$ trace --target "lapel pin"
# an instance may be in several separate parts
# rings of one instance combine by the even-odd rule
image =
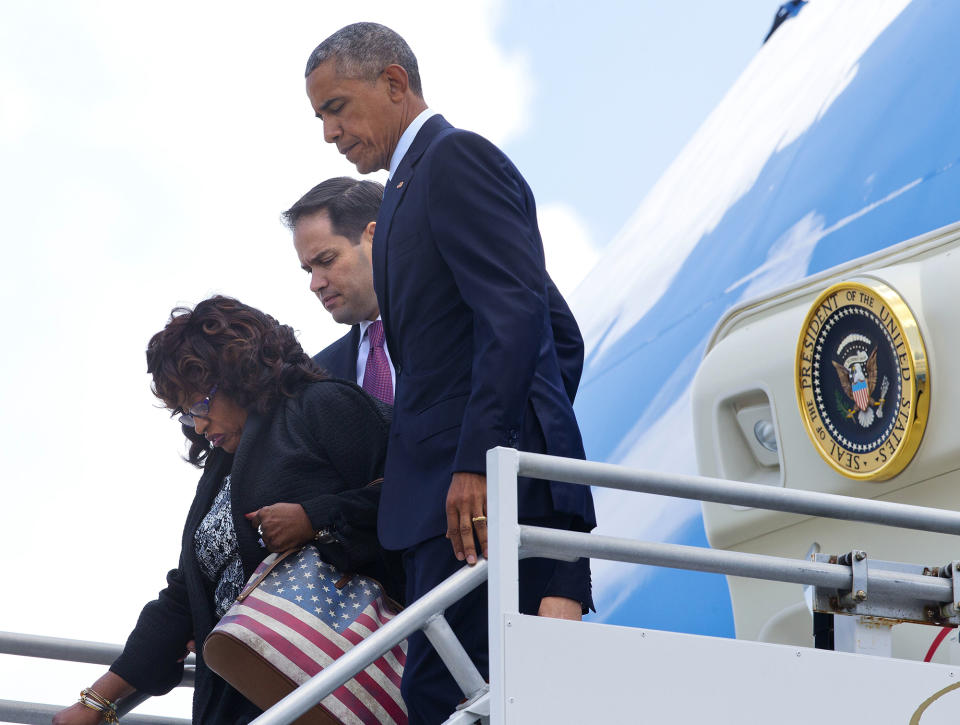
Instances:
[[[405,181],[399,181],[401,182],[397,183],[396,188],[399,189],[403,186],[404,182]]]

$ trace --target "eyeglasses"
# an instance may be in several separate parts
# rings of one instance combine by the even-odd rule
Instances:
[[[206,397],[197,403],[189,407],[187,411],[183,413],[179,416],[179,422],[184,425],[191,427],[195,427],[195,418],[198,417],[204,418],[209,416],[211,402],[218,386],[215,384]]]

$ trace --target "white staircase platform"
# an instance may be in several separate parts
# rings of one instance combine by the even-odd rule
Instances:
[[[956,725],[960,720],[960,667],[779,645],[605,625],[554,620],[515,614],[504,614],[502,631],[505,651],[504,723],[709,723],[715,725],[774,722],[780,725],[807,725],[818,722],[852,722],[906,725]]]

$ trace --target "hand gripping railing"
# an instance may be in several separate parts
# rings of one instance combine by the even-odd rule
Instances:
[[[503,618],[519,611],[518,560],[532,555],[571,561],[583,556],[839,588],[850,587],[854,571],[851,566],[627,539],[519,525],[517,515],[517,477],[522,476],[838,519],[852,520],[925,531],[960,535],[960,512],[694,476],[643,472],[619,466],[521,452],[508,448],[495,448],[487,453],[489,560],[461,570],[402,612],[397,617],[254,721],[256,725],[279,725],[291,722],[413,632],[424,629],[467,696],[475,700],[485,692],[482,681],[442,617],[443,610],[489,577],[490,683],[487,709],[472,707],[446,722],[475,722],[479,715],[495,724],[504,722],[504,661]],[[880,593],[895,591],[931,601],[957,603],[951,580],[881,570],[867,573],[870,591]]]
[[[0,654],[14,655],[65,661],[109,665],[119,656],[123,649],[121,645],[10,632],[0,632]],[[48,723],[64,706],[8,700],[0,700],[0,721],[19,723]],[[189,725],[189,720],[128,713],[147,699],[149,695],[135,693],[118,701],[118,712],[123,718],[124,725]],[[191,655],[185,660],[184,675],[180,686],[194,686],[195,656]]]

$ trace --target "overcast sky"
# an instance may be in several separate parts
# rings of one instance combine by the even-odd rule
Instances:
[[[742,0],[735,3],[591,2],[365,3],[361,12],[318,2],[248,3],[0,2],[0,229],[5,261],[0,268],[0,300],[5,311],[0,378],[0,458],[6,495],[4,613],[0,629],[113,642],[123,641],[144,602],[154,597],[177,558],[181,528],[199,474],[180,459],[182,435],[149,393],[143,349],[176,304],[191,304],[213,293],[231,294],[299,329],[302,345],[312,353],[342,334],[309,291],[278,214],[310,187],[329,176],[356,174],[323,139],[304,93],[302,71],[308,52],[329,33],[352,21],[377,20],[400,31],[418,54],[427,102],[456,125],[478,131],[503,147],[526,175],[537,195],[548,265],[564,292],[570,293],[641,199],[758,49],[779,2]],[[67,703],[102,669],[1,657],[0,698]],[[187,692],[144,710],[184,714]]]

